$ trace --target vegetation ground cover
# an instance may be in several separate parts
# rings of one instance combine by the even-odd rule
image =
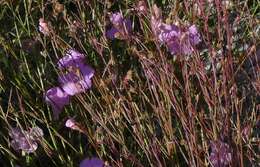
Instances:
[[[224,0],[66,0],[55,0],[0,0],[0,122],[1,126],[0,137],[0,166],[80,166],[104,165],[109,166],[217,166],[259,166],[260,88],[259,7],[259,0],[246,1]]]

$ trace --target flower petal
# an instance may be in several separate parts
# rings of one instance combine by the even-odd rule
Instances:
[[[130,19],[126,19],[125,18],[124,23],[126,27],[127,32],[130,33],[132,29],[132,23]]]
[[[83,91],[80,85],[76,82],[69,82],[65,83],[62,87],[65,92],[69,95],[72,96],[82,92]]]
[[[62,87],[63,89],[67,94],[72,96],[83,92],[90,88],[92,85],[92,83],[90,79],[86,78],[84,79],[83,79],[78,82],[69,82],[63,85]]]
[[[176,54],[180,52],[181,48],[180,44],[178,40],[178,39],[174,40],[173,40],[167,43],[167,47],[171,54]]]
[[[116,26],[122,25],[124,19],[123,18],[122,14],[120,12],[116,12],[114,13],[110,16],[110,20],[113,25]]]
[[[88,158],[84,159],[82,162],[81,160],[80,167],[103,167],[104,166],[104,162],[98,158],[93,158],[89,159]]]
[[[106,35],[106,37],[112,40],[115,39],[115,34],[120,32],[114,27],[111,27],[111,29],[107,30]]]
[[[69,82],[78,82],[80,79],[78,75],[74,72],[70,72],[66,74],[59,75],[58,80],[60,84],[65,84]]]
[[[91,88],[92,84],[91,80],[87,78],[86,78],[83,80],[79,81],[79,85],[80,84],[82,89],[86,90]]]
[[[79,63],[83,63],[84,59],[84,54],[82,54],[77,51],[73,49],[70,49],[65,55],[65,56],[58,61],[58,65],[59,69],[63,69],[67,67],[72,66],[77,67]]]
[[[86,79],[91,79],[94,75],[94,69],[91,67],[87,65],[83,64],[79,65],[79,68],[81,73],[85,80]]]
[[[201,42],[201,38],[199,33],[198,32],[197,27],[195,25],[191,25],[193,26],[190,26],[188,30],[189,34],[189,38],[190,42],[192,45],[196,45]]]
[[[50,89],[46,92],[45,97],[45,101],[51,105],[53,110],[54,118],[57,118],[59,114],[65,105],[69,104],[69,95],[60,88],[59,87],[55,87]]]

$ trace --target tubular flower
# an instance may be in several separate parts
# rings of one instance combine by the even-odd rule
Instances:
[[[45,101],[52,106],[54,118],[57,119],[59,114],[65,105],[69,104],[69,95],[65,92],[59,87],[53,87],[46,92],[45,97]]]
[[[65,69],[69,67],[78,67],[79,65],[84,63],[84,56],[85,58],[84,54],[80,53],[77,51],[73,49],[71,49],[67,51],[64,57],[59,60],[57,64],[58,64],[58,67],[60,70]]]
[[[70,49],[65,55],[65,56],[58,61],[58,68],[63,71],[60,75],[59,74],[58,80],[60,84],[60,87],[55,87],[48,90],[45,95],[45,101],[50,104],[51,104],[52,108],[54,111],[54,117],[57,118],[59,114],[65,105],[69,104],[70,95],[71,96],[84,92],[88,89],[90,89],[92,85],[91,79],[94,75],[94,70],[89,66],[85,64],[84,63],[84,54],[82,54],[76,51],[77,50]]]
[[[131,33],[132,28],[132,24],[130,20],[128,19],[124,19],[121,13],[117,12],[115,13],[113,13],[110,17],[110,21],[112,25],[112,27],[111,28],[107,30],[106,35],[107,38],[112,39],[118,38],[121,39],[126,39],[128,38],[130,33]]]
[[[83,61],[83,55],[75,51],[71,50],[70,49],[69,54],[68,54],[59,61],[58,64],[60,69],[65,68],[67,68],[68,73],[60,75],[59,77],[59,81],[62,86],[62,88],[67,94],[71,96],[81,93],[90,88],[92,84],[91,79],[94,75],[94,70],[89,66],[84,64]]]

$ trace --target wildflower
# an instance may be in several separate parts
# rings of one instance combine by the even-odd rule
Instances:
[[[107,30],[106,34],[107,38],[112,39],[116,38],[123,39],[127,39],[130,33],[132,28],[132,24],[130,20],[128,19],[124,19],[121,13],[117,12],[115,13],[113,13],[110,17],[110,22],[112,23],[112,27],[108,30]]]
[[[212,166],[217,167],[222,167],[226,166],[231,163],[232,157],[231,150],[228,144],[225,143],[220,141],[212,141],[210,144],[211,149],[211,153],[210,154],[209,159],[212,165]]]
[[[45,35],[47,36],[50,35],[50,30],[49,30],[47,22],[44,22],[46,21],[42,18],[40,18],[39,21],[39,31]]]
[[[155,6],[153,8],[154,13],[151,19],[151,27],[154,34],[160,43],[166,45],[171,54],[182,54],[187,55],[191,54],[194,50],[193,47],[199,43],[200,41],[201,43],[200,35],[195,25],[190,26],[187,30],[183,30],[176,25],[172,24],[173,25],[166,24],[162,22],[161,10]]]
[[[188,31],[190,43],[193,45],[196,45],[200,43],[201,42],[201,38],[196,26],[194,25],[193,25],[189,27]]]
[[[66,121],[65,126],[72,129],[75,129],[76,123],[74,119],[72,118],[70,118]]]
[[[121,26],[123,24],[124,20],[124,19],[121,13],[119,12],[115,12],[117,13],[113,13],[110,18],[111,23],[115,26]]]
[[[72,50],[70,50],[69,53],[58,62],[59,66],[61,69],[65,67],[67,67],[69,72],[65,74],[60,75],[59,77],[59,81],[61,84],[63,89],[67,94],[72,96],[76,94],[81,93],[90,88],[92,84],[91,79],[94,75],[94,71],[90,66],[86,65],[83,63],[83,59],[84,55],[79,53],[79,52]]]
[[[78,131],[84,134],[86,134],[86,128],[77,122],[72,118],[69,118],[65,123],[65,125],[66,127],[71,129],[74,130]]]
[[[200,36],[195,25],[190,26],[187,31],[181,31],[176,25],[172,25],[162,24],[160,27],[160,32],[158,36],[158,38],[161,43],[162,44],[166,44],[167,47],[171,54],[180,54],[189,55],[194,51],[193,47],[199,43],[201,41]]]
[[[180,34],[179,38],[176,37],[176,35],[168,35],[171,37],[167,42],[166,40],[166,44],[171,54],[179,54],[190,55],[194,50],[194,46],[198,44],[201,41],[200,36],[195,25],[193,25],[189,27],[187,31],[182,31]],[[178,33],[178,32],[173,30],[174,31],[169,33],[174,34]]]
[[[80,167],[102,167],[106,166],[104,162],[98,158],[93,158],[89,159],[88,158],[84,159],[82,162],[81,160]]]
[[[42,129],[37,126],[36,126],[32,128],[31,128],[29,132],[30,132],[31,137],[35,139],[41,139],[39,138],[43,137],[44,133],[43,133]]]
[[[57,118],[59,114],[65,105],[69,104],[69,100],[70,96],[77,95],[75,94],[81,93],[90,88],[92,85],[91,79],[94,75],[94,70],[89,66],[85,64],[84,63],[84,54],[82,54],[76,51],[77,50],[70,49],[65,55],[65,56],[58,61],[58,67],[61,71],[62,70],[66,72],[61,73],[58,78],[60,85],[60,87],[55,87],[48,90],[45,95],[45,101],[51,105],[54,111],[54,118]]]
[[[54,115],[54,118],[57,119],[59,114],[65,105],[69,104],[69,95],[65,92],[59,87],[53,87],[46,92],[45,97],[45,101],[52,106],[53,111]]]
[[[11,128],[9,135],[12,139],[11,143],[11,147],[12,147],[17,151],[21,150],[27,153],[31,153],[35,151],[38,147],[37,140],[38,140],[43,136],[43,132],[39,127],[35,127],[28,131],[22,130],[19,128]]]
[[[69,82],[63,85],[63,87],[62,87],[65,92],[72,96],[77,94],[80,93],[84,92],[85,90],[90,88],[92,84],[91,85],[91,80],[81,80],[77,82]]]
[[[63,69],[71,66],[78,67],[78,65],[84,63],[84,54],[82,54],[77,51],[73,49],[69,49],[71,50],[68,50],[64,57],[59,60],[58,63],[58,67],[61,71]]]

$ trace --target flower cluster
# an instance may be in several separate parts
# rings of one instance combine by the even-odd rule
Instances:
[[[201,42],[201,38],[196,26],[194,25],[193,25],[188,28],[181,29],[181,28],[176,25],[172,24],[173,25],[166,24],[162,22],[161,10],[156,7],[154,7],[154,14],[151,19],[151,27],[154,34],[160,43],[166,45],[171,54],[179,54],[190,55],[194,50],[194,46]]]
[[[69,104],[70,99],[70,95],[71,96],[81,93],[90,88],[92,84],[91,79],[94,75],[94,70],[89,66],[85,64],[84,63],[84,54],[82,54],[76,51],[77,50],[70,49],[63,58],[61,58],[58,62],[58,66],[59,70],[64,71],[59,76],[58,80],[60,84],[60,86],[58,87],[54,87],[48,90],[45,95],[45,99],[47,103],[51,104],[52,108],[54,111],[54,118],[57,118],[60,112],[65,105]]]
[[[117,12],[110,15],[110,22],[112,23],[112,27],[108,30],[107,29],[106,36],[107,38],[112,39],[118,38],[121,39],[126,39],[128,38],[130,33],[131,33],[132,25],[131,21],[128,19],[124,19],[121,13],[119,12]]]
[[[227,166],[231,162],[232,158],[232,155],[231,150],[228,144],[225,143],[220,141],[212,141],[210,144],[211,152],[209,157],[210,163],[211,161],[212,166],[217,167]]]
[[[32,128],[28,131],[23,130],[17,127],[18,128],[11,128],[9,134],[9,135],[12,139],[11,143],[11,147],[12,147],[17,151],[21,150],[27,153],[31,153],[35,151],[38,147],[37,141],[42,138],[44,134],[43,133],[42,129],[41,129],[38,127],[34,127]]]

